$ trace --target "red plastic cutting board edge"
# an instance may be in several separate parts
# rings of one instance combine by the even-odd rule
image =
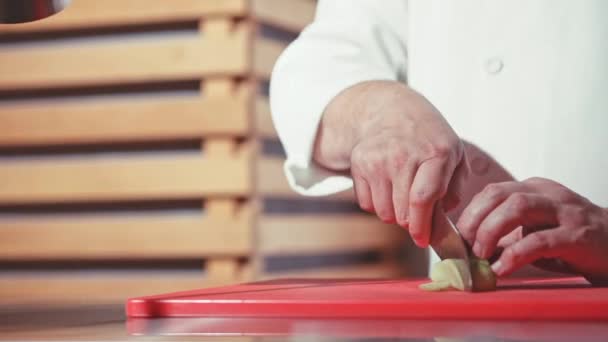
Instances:
[[[549,279],[514,279],[501,282],[496,292],[468,293],[456,291],[426,292],[418,289],[418,285],[427,280],[363,279],[286,279],[196,290],[129,299],[125,310],[129,317],[281,317],[338,318],[468,319],[509,320],[608,320],[608,288],[593,288],[582,278],[553,278]]]
[[[335,338],[414,339],[441,337],[468,341],[473,336],[485,336],[490,340],[545,341],[597,341],[605,342],[608,335],[608,324],[603,321],[576,321],[572,322],[558,321],[543,321],[535,320],[519,321],[503,320],[499,321],[481,320],[448,320],[442,319],[428,320],[389,319],[333,318],[316,319],[302,318],[269,318],[229,317],[225,318],[209,317],[131,318],[126,321],[127,332],[131,335],[144,336],[148,335],[181,336],[207,336],[211,337],[228,336],[258,336],[271,337],[304,336],[309,339],[313,336],[319,336],[327,340],[329,336]]]

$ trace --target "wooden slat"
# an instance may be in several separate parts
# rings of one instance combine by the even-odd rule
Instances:
[[[316,2],[308,0],[252,0],[253,11],[258,20],[263,23],[296,33],[300,31],[313,20],[315,12],[315,6]]]
[[[401,265],[394,262],[384,262],[386,263],[368,264],[359,264],[343,266],[329,267],[323,267],[300,270],[293,270],[281,272],[264,273],[261,278],[265,280],[280,278],[369,278],[400,277],[407,273],[405,268]]]
[[[3,162],[0,166],[0,203],[56,202],[75,201],[185,198],[213,195],[244,195],[249,193],[251,187],[249,178],[248,156],[244,155],[231,159],[208,160],[196,155],[188,156],[121,158],[106,158],[83,160],[44,160]]]
[[[274,216],[268,215],[260,217],[259,230],[260,252],[268,255],[275,254],[317,253],[328,252],[344,252],[361,250],[384,249],[404,244],[407,232],[394,225],[387,225],[382,223],[374,216],[362,214],[346,214],[342,215],[280,215]]]
[[[149,141],[197,138],[208,136],[245,136],[249,130],[247,101],[240,98],[227,97],[207,99],[196,98],[190,99],[153,99],[122,101],[110,100],[78,101],[43,103],[32,102],[18,105],[0,105],[0,126],[2,130],[0,137],[0,146],[60,145],[65,144]]]
[[[40,21],[19,25],[0,25],[0,33],[31,32],[42,32],[99,28],[104,27],[120,27],[166,23],[195,21],[203,17],[216,16],[244,16],[247,12],[247,0],[128,0],[105,0],[101,2],[94,0],[72,0],[72,4],[58,14]]]
[[[61,87],[68,87],[121,84],[125,83],[193,79],[214,75],[231,75],[236,76],[245,73],[248,68],[247,48],[245,31],[248,26],[240,25],[238,30],[229,35],[210,35],[199,38],[179,38],[140,42],[95,43],[73,46],[49,46],[6,49],[0,50],[0,91]]]
[[[14,304],[88,304],[124,303],[127,298],[138,296],[155,294],[192,289],[229,282],[230,280],[214,279],[206,278],[202,272],[189,271],[143,272],[134,272],[112,272],[86,273],[78,272],[64,273],[46,272],[38,274],[0,273],[0,301],[3,305]]]
[[[213,218],[200,215],[175,214],[135,216],[105,214],[88,217],[72,217],[65,215],[59,217],[31,218],[0,218],[0,260],[29,260],[118,259],[175,258],[197,258],[215,256],[244,256],[252,251],[252,243],[249,232],[249,223],[247,219]]]
[[[272,120],[269,102],[267,97],[259,97],[255,99],[256,129],[259,135],[264,138],[276,138],[277,134]]]
[[[241,282],[241,278],[240,265],[239,260],[235,258],[214,258],[209,260],[205,264],[205,269],[209,276],[220,279],[234,279],[239,281],[237,282]]]
[[[266,38],[260,38],[255,41],[254,53],[253,56],[254,60],[253,63],[255,72],[258,77],[269,80],[275,63],[287,45],[286,43]]]
[[[259,158],[257,165],[257,182],[258,190],[261,195],[268,197],[301,198],[305,198],[290,188],[283,170],[284,159],[269,157]],[[353,189],[336,194],[323,197],[324,200],[354,200],[354,193]]]

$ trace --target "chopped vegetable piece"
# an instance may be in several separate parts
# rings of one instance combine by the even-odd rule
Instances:
[[[475,259],[470,259],[470,269],[471,279],[467,278],[469,273],[466,270],[468,266],[465,260],[461,259],[447,259],[434,264],[430,274],[432,282],[420,285],[420,289],[428,291],[439,291],[449,289],[457,289],[463,291],[467,283],[472,280],[473,291],[488,291],[495,290],[496,286],[496,278],[487,260]]]
[[[418,287],[421,289],[432,292],[439,291],[447,290],[452,288],[452,287],[449,281],[435,281],[423,284],[422,284]]]

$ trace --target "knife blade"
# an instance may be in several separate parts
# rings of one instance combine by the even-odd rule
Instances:
[[[463,238],[458,229],[446,214],[441,205],[437,203],[434,210],[432,222],[432,228],[430,241],[430,245],[441,260],[450,259],[465,259],[466,265],[470,265],[470,249],[467,243]],[[463,278],[469,279],[468,284],[465,284],[465,291],[472,291],[472,279],[469,266],[466,270],[470,273]]]

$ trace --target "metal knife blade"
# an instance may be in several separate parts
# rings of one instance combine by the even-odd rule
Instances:
[[[453,223],[446,214],[439,202],[434,209],[431,234],[430,245],[438,256],[443,260],[446,259],[464,259],[467,265],[470,265],[470,250],[467,243],[462,237],[456,226]],[[472,280],[470,272],[470,268],[466,268],[469,273],[464,279],[469,279],[469,283],[465,285],[465,290],[470,291],[472,288]]]

